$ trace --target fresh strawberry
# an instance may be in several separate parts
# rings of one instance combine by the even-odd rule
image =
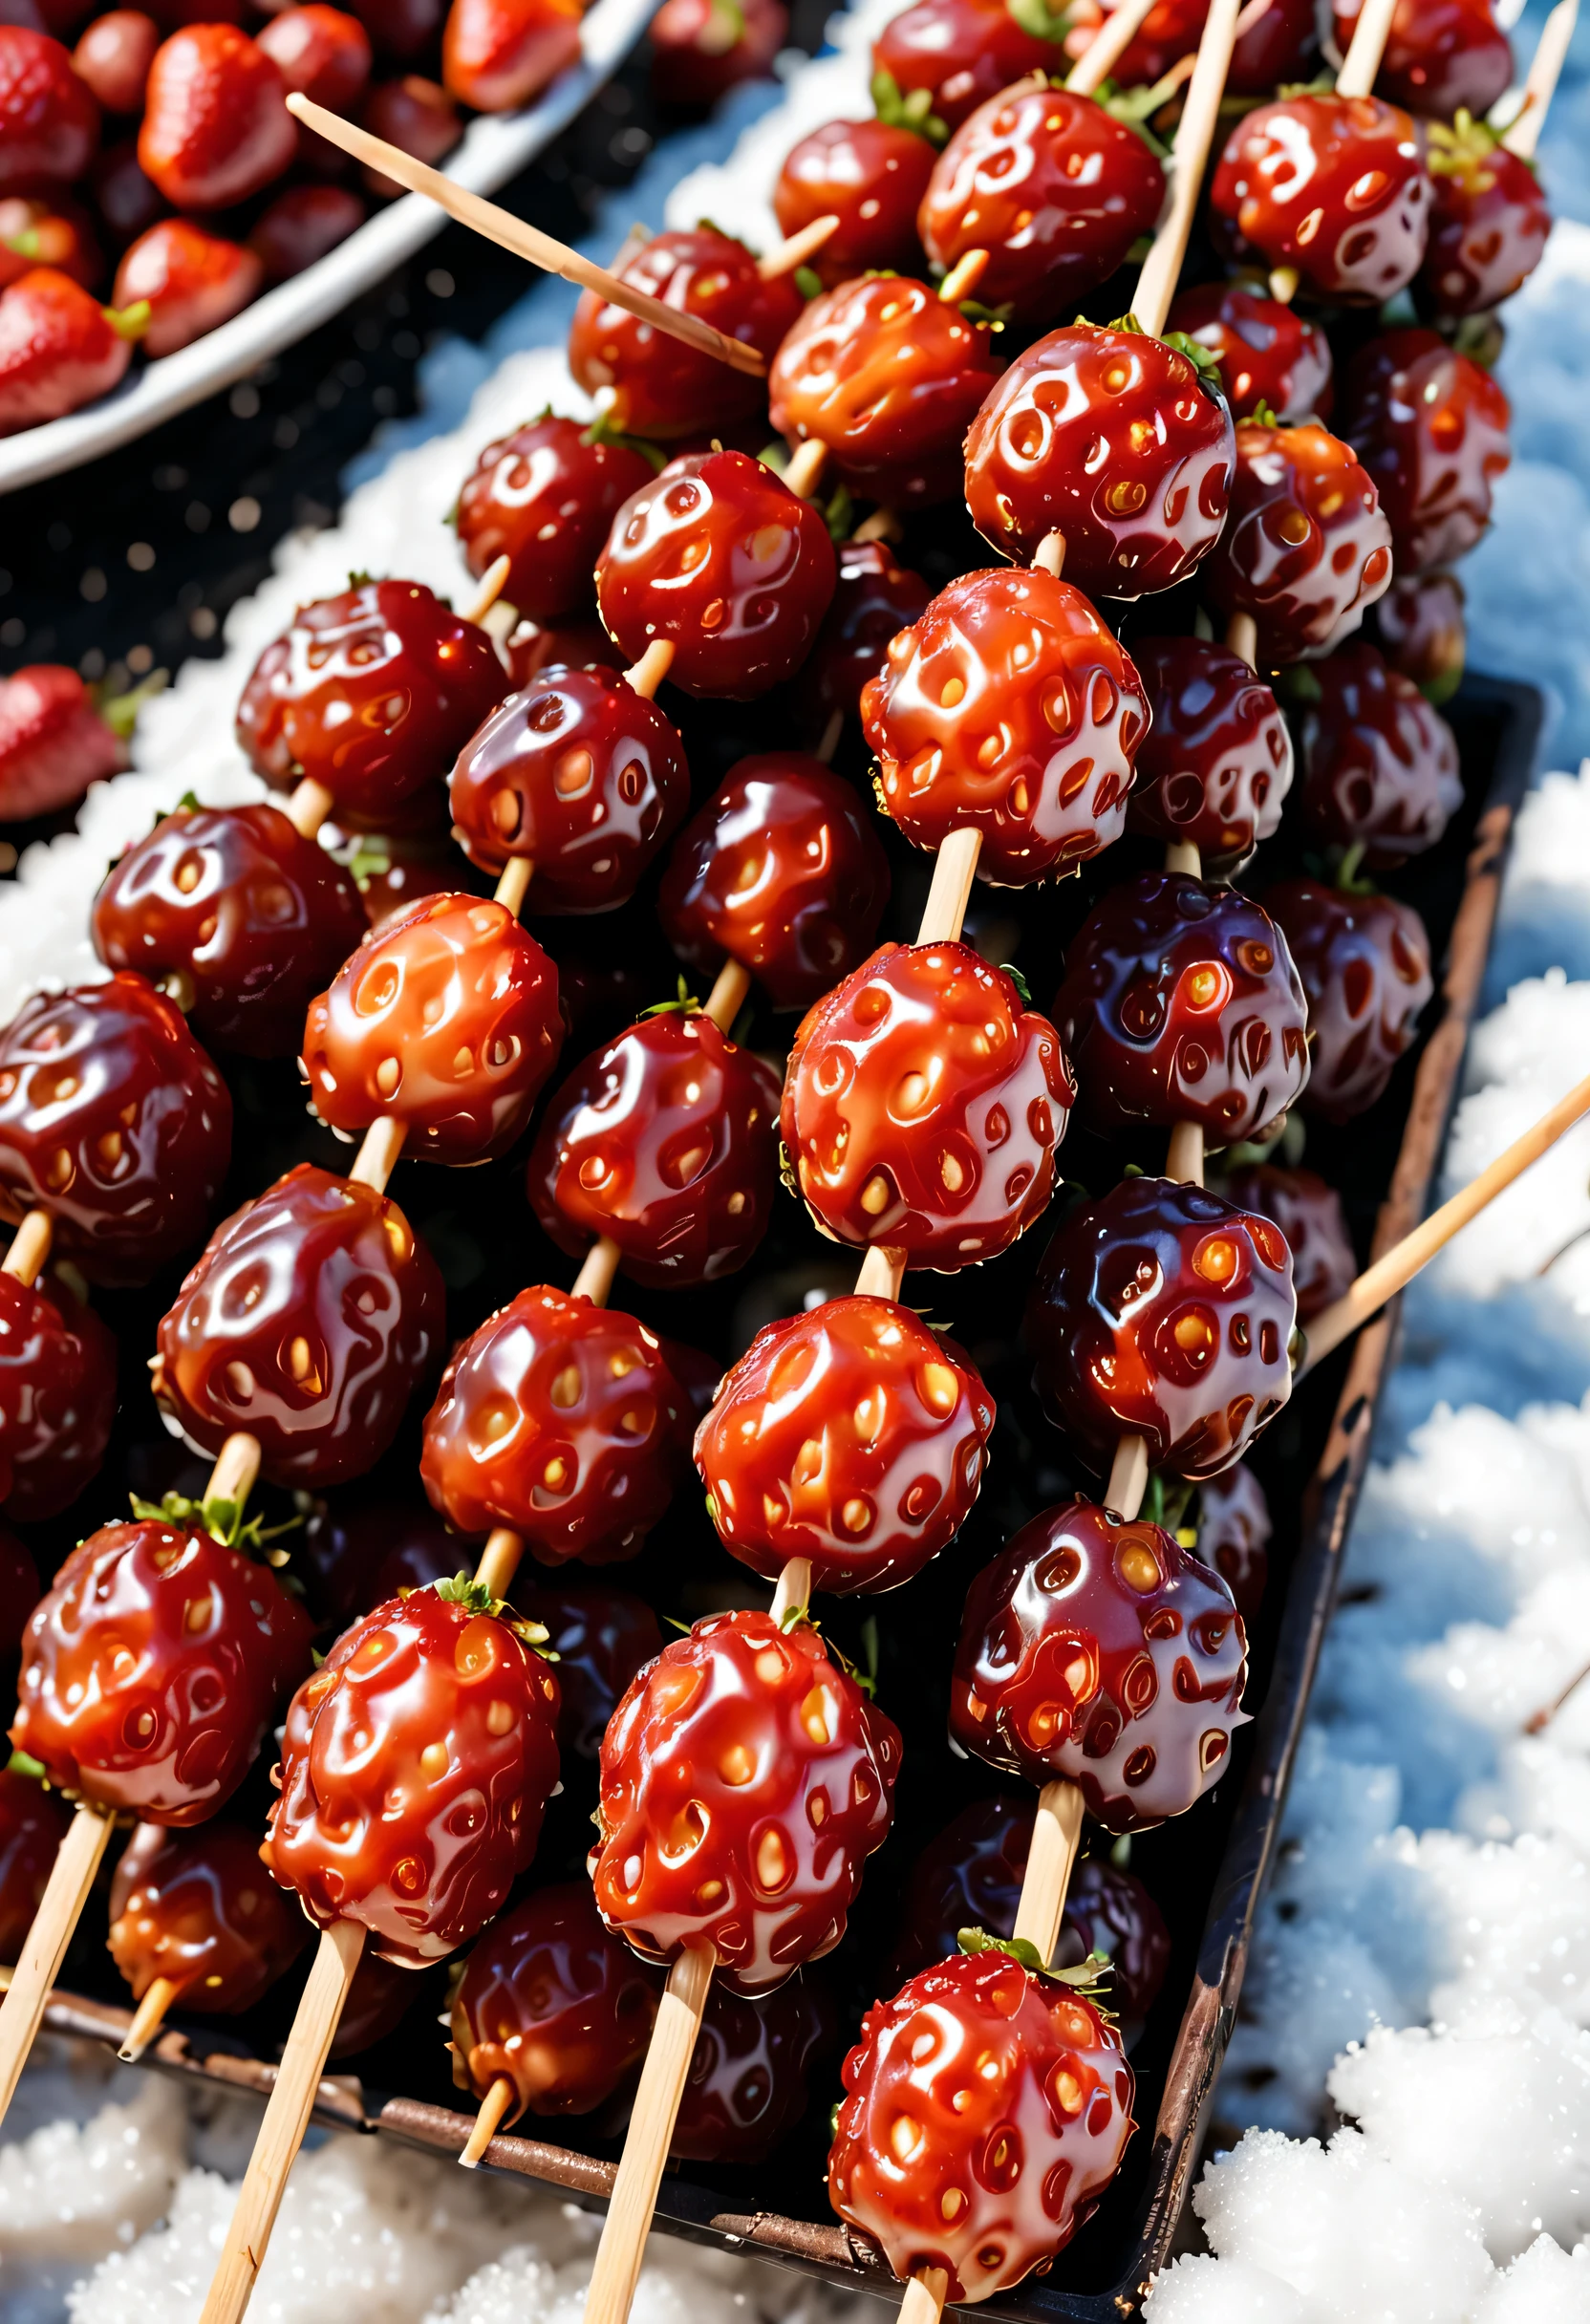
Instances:
[[[95,287],[104,269],[91,216],[79,204],[61,195],[39,200],[11,195],[0,199],[0,290],[35,267],[45,266],[66,273],[87,290]]]
[[[139,163],[174,206],[204,211],[227,206],[261,190],[290,165],[297,150],[297,125],[285,106],[286,87],[278,63],[235,26],[209,24],[191,25],[172,35],[157,53],[149,74],[145,114],[138,143]]]
[[[59,664],[28,665],[0,681],[0,823],[19,822],[73,805],[83,796],[92,782],[121,770],[128,763],[123,742],[99,715],[78,673]]]
[[[370,37],[359,19],[320,0],[310,0],[310,4],[289,7],[261,29],[257,44],[277,63],[287,88],[342,116],[355,113],[371,76],[372,52]],[[310,128],[298,126],[299,158],[305,166],[322,176],[341,174],[349,165],[343,152]]]
[[[344,186],[305,184],[291,187],[274,199],[251,229],[247,247],[262,260],[267,279],[275,284],[304,270],[355,231],[365,218],[365,204],[358,194]]]
[[[443,39],[443,80],[452,97],[484,113],[505,112],[526,104],[580,55],[581,0],[452,0]]]
[[[0,294],[0,437],[64,415],[109,392],[122,377],[144,318],[137,313],[122,315],[103,307],[67,274],[49,268],[34,268]]]
[[[160,29],[152,17],[135,9],[115,9],[92,22],[78,40],[72,58],[74,70],[106,112],[134,116],[141,111],[149,70],[161,40]]]
[[[118,267],[114,296],[118,309],[146,301],[151,313],[143,344],[151,357],[172,354],[230,318],[257,295],[264,278],[264,263],[254,250],[214,234],[187,220],[176,218],[159,222],[131,246]]]
[[[69,183],[85,173],[98,143],[98,110],[89,90],[73,70],[72,54],[58,40],[13,24],[0,23],[0,193],[29,192]]]
[[[371,90],[362,114],[363,126],[404,152],[429,164],[439,163],[459,141],[463,126],[452,98],[440,85],[415,74],[378,84]],[[396,180],[368,167],[362,174],[370,191],[385,199],[398,196],[405,190]]]
[[[782,0],[665,0],[651,23],[651,88],[654,98],[662,106],[708,108],[740,82],[770,75],[774,58],[788,37],[789,14]]]

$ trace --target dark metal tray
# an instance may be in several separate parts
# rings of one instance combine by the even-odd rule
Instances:
[[[1141,2129],[1102,2208],[1057,2264],[986,2311],[1030,2324],[1129,2317],[1171,2249],[1232,2024],[1345,1539],[1367,1461],[1374,1410],[1396,1340],[1392,1311],[1307,1379],[1255,1457],[1276,1518],[1269,1595],[1254,1630],[1248,1706],[1257,1716],[1237,1739],[1231,1776],[1191,1816],[1135,1842],[1132,1861],[1164,1909],[1174,1940],[1171,1973],[1133,2053]],[[1447,711],[1458,736],[1467,801],[1439,846],[1390,884],[1422,911],[1445,974],[1422,1038],[1379,1105],[1342,1132],[1310,1129],[1308,1159],[1342,1190],[1362,1259],[1389,1245],[1424,1215],[1482,980],[1512,823],[1534,768],[1543,706],[1535,689],[1471,677]],[[847,2035],[882,1980],[904,1875],[915,1850],[966,1801],[995,1788],[988,1771],[955,1761],[943,1746],[948,1661],[967,1581],[1016,1523],[1071,1484],[1028,1396],[1014,1324],[1039,1247],[1030,1239],[1003,1260],[935,1289],[935,1308],[978,1353],[1003,1409],[998,1461],[967,1534],[906,1592],[873,1603],[882,1636],[879,1697],[901,1720],[908,1742],[896,1833],[872,1865],[849,1938],[832,1959]],[[807,2120],[761,2169],[684,2165],[665,2178],[658,2224],[717,2248],[744,2248],[851,2290],[898,2292],[874,2249],[831,2219],[821,2172],[838,2057],[815,2077]],[[539,1240],[517,1186],[502,1197],[477,1173],[466,1201],[405,1164],[394,1192],[443,1259],[459,1332],[526,1280],[566,1280],[568,1263]],[[432,2008],[422,1995],[397,2034],[321,2086],[320,2119],[435,2149],[458,2151],[471,2124],[452,2095]],[[177,2018],[149,2057],[162,2069],[264,2094],[299,1986],[293,1975],[246,2019]],[[666,1521],[638,1563],[610,1577],[670,1613],[735,1601],[724,1559],[698,1510]],[[616,2147],[573,2122],[555,2141],[504,2134],[489,2147],[487,2163],[598,2204],[611,2189]],[[103,1916],[92,1906],[46,2020],[56,2032],[118,2044],[130,2019],[102,1945]],[[242,1198],[313,1144],[279,1130],[286,1090],[244,1076],[233,1087],[262,1136],[239,1138]],[[1086,879],[1017,914],[1022,962],[1042,1006],[1064,942],[1093,895]],[[728,1351],[747,1334],[743,1287],[693,1295],[686,1308],[625,1293],[650,1322]],[[583,1855],[590,1771],[577,1771],[548,1825],[534,1879],[569,1877]],[[126,1346],[145,1347],[172,1286],[162,1284],[114,1316]],[[759,1274],[814,1262],[811,1238],[790,1219],[774,1229]],[[1098,1186],[1119,1173],[1121,1154],[1076,1139],[1064,1151],[1067,1171]],[[848,1650],[869,1605],[851,1600],[824,1616]],[[121,1474],[149,1490],[147,1442],[120,1445]],[[402,1439],[376,1480],[413,1474],[415,1445]],[[1278,846],[1255,886],[1293,867]],[[1129,854],[1112,850],[1108,879],[1130,868]],[[896,917],[908,919],[909,872]]]

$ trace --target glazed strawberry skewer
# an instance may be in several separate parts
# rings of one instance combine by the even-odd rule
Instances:
[[[1577,22],[1579,0],[1558,0],[1544,23],[1526,78],[1523,102],[1499,140],[1506,151],[1526,161],[1534,158],[1561,71],[1567,58]]]

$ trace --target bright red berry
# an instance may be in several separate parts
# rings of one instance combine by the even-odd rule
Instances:
[[[887,74],[892,86],[885,91],[892,106],[916,99],[924,126],[936,120],[946,131],[957,128],[978,106],[1031,73],[1064,74],[1070,58],[1064,42],[1071,24],[1065,11],[1055,11],[1053,38],[1026,31],[1001,0],[917,0],[884,24],[872,51],[875,75]]]
[[[1272,691],[1236,654],[1191,636],[1134,640],[1133,658],[1149,699],[1151,724],[1136,757],[1137,778],[1128,807],[1128,828],[1159,841],[1195,845],[1207,871],[1233,872],[1279,827],[1282,805],[1293,784],[1294,762],[1291,737]]]
[[[586,612],[594,605],[593,567],[618,507],[656,473],[656,463],[641,452],[575,421],[548,414],[486,446],[460,494],[455,523],[469,569],[480,576],[504,553],[512,561],[503,593],[522,614],[541,624]]]
[[[875,269],[913,274],[920,270],[921,259],[915,215],[935,167],[935,147],[914,130],[874,119],[829,121],[798,140],[786,155],[773,196],[773,207],[784,235],[792,236],[823,216],[837,216],[841,225],[809,262],[827,289]]]
[[[1349,1288],[1357,1268],[1340,1194],[1315,1172],[1265,1163],[1248,1164],[1223,1176],[1222,1191],[1238,1206],[1264,1214],[1280,1228],[1292,1256],[1299,1321],[1303,1324]]]
[[[183,219],[168,219],[156,223],[126,250],[117,269],[114,302],[122,311],[146,301],[151,313],[142,343],[151,358],[172,354],[230,318],[256,296],[264,280],[264,265],[256,251]]]
[[[1509,398],[1490,373],[1429,331],[1407,328],[1372,339],[1357,352],[1345,377],[1343,432],[1372,479],[1391,531],[1396,570],[1405,576],[1454,563],[1477,545],[1491,523],[1493,485],[1509,464]]]
[[[741,82],[766,76],[787,38],[790,15],[781,0],[666,0],[649,25],[651,91],[656,102],[669,107],[707,108]]]
[[[1430,187],[1418,129],[1407,111],[1379,97],[1300,95],[1257,106],[1234,128],[1215,169],[1210,198],[1214,224],[1238,258],[1257,257],[1267,268],[1292,268],[1317,297],[1326,300],[1383,304],[1411,280],[1422,261],[1429,224]]]
[[[42,664],[22,667],[0,681],[0,820],[18,823],[75,805],[94,782],[121,770],[128,764],[125,744],[101,717],[78,672],[61,665]]]
[[[48,34],[11,23],[0,23],[0,194],[28,193],[68,185],[85,174],[98,146],[98,109],[87,84],[74,71],[71,52]]]
[[[1218,361],[1221,384],[1235,419],[1245,420],[1265,404],[1281,422],[1329,419],[1333,397],[1333,358],[1324,329],[1296,310],[1236,282],[1206,283],[1179,292],[1170,310],[1169,328],[1193,339]]]
[[[149,70],[161,36],[154,17],[134,9],[118,7],[94,19],[79,37],[72,55],[73,69],[101,107],[112,114],[136,115],[141,111]]]
[[[40,266],[63,273],[87,290],[97,288],[103,276],[104,263],[91,213],[72,198],[54,191],[38,199],[17,195],[0,196],[0,290]]]
[[[620,432],[656,439],[721,433],[757,415],[763,407],[765,383],[607,303],[588,290],[579,301],[569,337],[569,363],[575,380],[593,396],[609,390],[604,417]],[[802,294],[787,273],[764,282],[746,245],[705,226],[657,234],[618,269],[622,281],[710,324],[725,335],[758,349],[769,360],[802,311]]]
[[[442,75],[447,91],[457,100],[483,113],[504,113],[527,105],[563,72],[581,58],[581,0],[451,0],[442,43]]]
[[[184,26],[162,44],[150,68],[138,143],[139,163],[162,195],[177,207],[204,211],[226,208],[258,192],[290,166],[297,148],[297,125],[284,103],[287,85],[275,60],[235,25],[207,23]]]
[[[1523,284],[1538,264],[1551,229],[1551,213],[1533,165],[1508,151],[1484,124],[1469,121],[1452,128],[1434,122],[1425,124],[1433,194],[1430,232],[1418,282],[1439,314],[1450,319],[1491,312]]]
[[[1409,678],[1388,666],[1374,646],[1356,638],[1306,669],[1314,683],[1302,696],[1299,721],[1302,776],[1299,805],[1302,828],[1322,846],[1360,850],[1371,868],[1394,868],[1437,844],[1464,797],[1456,742],[1450,727]]]
[[[1338,1124],[1351,1119],[1380,1099],[1395,1066],[1416,1037],[1419,1017],[1433,993],[1430,948],[1424,923],[1412,907],[1389,896],[1347,893],[1303,877],[1267,890],[1264,902],[1285,934],[1309,1001],[1312,1068],[1304,1110]]]
[[[0,437],[67,415],[109,393],[125,375],[140,318],[128,320],[102,306],[64,271],[35,266],[0,291]]]
[[[1511,45],[1490,0],[1398,0],[1376,75],[1376,88],[1386,97],[1421,117],[1450,119],[1461,110],[1480,120],[1507,89],[1514,74]],[[1334,0],[1333,30],[1337,46],[1344,56],[1356,31],[1362,0]]]
[[[1285,663],[1330,646],[1358,627],[1364,612],[1387,589],[1392,570],[1391,531],[1371,478],[1345,443],[1315,424],[1278,428],[1248,421],[1236,430],[1237,461],[1226,530],[1205,568],[1205,589],[1222,613],[1248,613],[1256,622],[1260,664]]]
[[[178,1989],[172,2006],[200,2014],[235,2014],[252,2007],[285,1972],[309,1942],[310,1924],[263,1871],[256,1831],[218,1818],[191,1832],[174,1833],[151,1822],[139,1825],[117,1865],[110,1897],[109,1948],[137,2003],[159,1977]]]

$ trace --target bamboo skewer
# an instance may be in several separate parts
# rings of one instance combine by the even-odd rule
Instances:
[[[1068,73],[1064,86],[1069,93],[1092,95],[1110,75],[1155,6],[1155,0],[1127,0],[1111,11],[1085,53]]]
[[[33,1207],[26,1213],[16,1230],[0,1270],[31,1287],[46,1266],[53,1244],[53,1222],[48,1212]]]
[[[137,2062],[159,2034],[167,2013],[183,1990],[181,1985],[163,1976],[156,1976],[137,2005],[132,2022],[117,2055],[124,2062]]]
[[[516,2096],[515,2085],[508,2076],[497,2076],[493,2080],[481,2105],[468,2140],[459,2157],[461,2167],[476,2169],[486,2153],[505,2117],[512,2106]]]
[[[1547,18],[1528,72],[1522,102],[1500,140],[1504,148],[1524,161],[1533,161],[1555,91],[1570,48],[1577,21],[1578,0],[1559,0]]]
[[[1172,150],[1169,206],[1140,273],[1132,312],[1145,331],[1156,336],[1163,332],[1185,254],[1235,40],[1239,0],[1213,0],[1196,54],[1181,120]]]
[[[1364,0],[1348,50],[1336,79],[1336,95],[1350,98],[1366,97],[1372,94],[1398,0]]]

